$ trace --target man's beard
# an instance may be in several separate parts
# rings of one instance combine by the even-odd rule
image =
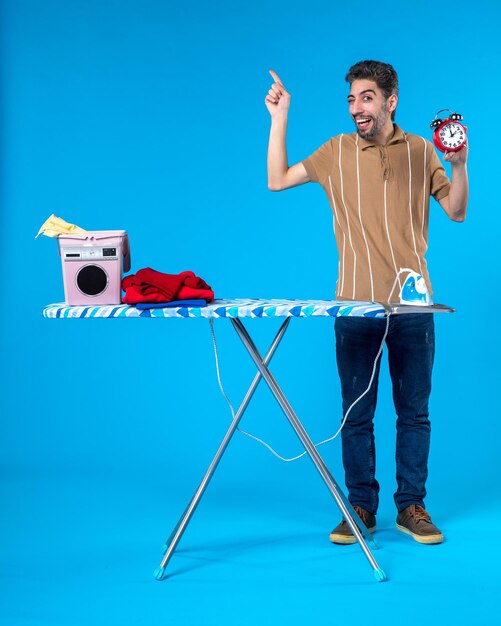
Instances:
[[[362,130],[357,126],[357,131],[360,137],[366,139],[371,139],[380,132],[380,131],[384,126],[386,122],[388,114],[387,106],[385,101],[382,106],[381,110],[376,118],[369,116],[372,120],[372,125],[370,129],[366,131]]]

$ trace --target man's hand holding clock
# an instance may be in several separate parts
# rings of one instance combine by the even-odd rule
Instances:
[[[459,164],[465,164],[467,160],[468,154],[468,142],[466,139],[466,142],[462,148],[458,151],[454,152],[450,151],[446,151],[444,154],[443,160],[452,164],[452,165]],[[467,129],[466,125],[465,127],[466,131]]]

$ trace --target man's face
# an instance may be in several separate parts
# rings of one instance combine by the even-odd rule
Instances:
[[[359,136],[366,139],[370,139],[376,136],[387,125],[391,125],[391,114],[389,110],[388,102],[392,96],[386,101],[382,92],[374,81],[363,79],[359,79],[352,82],[348,99],[349,107],[349,111],[356,125]]]

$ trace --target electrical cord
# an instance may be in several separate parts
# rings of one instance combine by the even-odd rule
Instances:
[[[389,328],[390,312],[385,312],[386,322],[386,328],[377,354],[374,361],[372,372],[368,385],[364,392],[350,405],[344,416],[341,424],[335,434],[330,437],[315,444],[316,448],[337,438],[342,430],[351,411],[356,405],[369,391],[372,385],[375,375],[378,360],[382,353],[384,344],[388,333]],[[220,374],[219,361],[217,346],[213,322],[213,318],[209,318],[209,321],[215,356],[216,370],[218,382],[221,392],[227,403],[231,411],[233,419],[235,419],[235,411],[223,387]],[[265,447],[275,456],[280,460],[284,462],[291,462],[299,459],[308,453],[305,451],[298,455],[290,458],[284,457],[277,452],[267,443],[258,437],[237,427],[237,430],[242,434],[256,441]],[[392,290],[395,288],[396,280]]]

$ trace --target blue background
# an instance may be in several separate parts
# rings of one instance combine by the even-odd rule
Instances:
[[[499,478],[499,367],[497,242],[500,223],[497,193],[495,127],[497,112],[499,2],[369,4],[320,2],[162,2],[158,0],[5,0],[2,4],[2,121],[1,308],[2,374],[0,452],[1,474],[1,576],[0,621],[4,624],[179,624],[332,623],[341,618],[383,619],[386,624],[425,618],[428,623],[480,623],[493,613],[498,586]],[[159,548],[193,493],[229,424],[230,413],[218,389],[208,322],[201,320],[139,320],[49,321],[40,317],[44,304],[63,300],[60,262],[54,240],[33,237],[51,212],[87,229],[126,229],[131,239],[133,271],[146,266],[170,273],[191,269],[211,283],[218,297],[332,298],[337,266],[330,209],[321,189],[313,184],[275,195],[267,190],[265,160],[270,120],[263,101],[271,81],[267,69],[275,68],[292,95],[288,142],[289,163],[305,158],[332,135],[353,130],[347,111],[345,73],[351,64],[366,57],[391,62],[400,74],[400,97],[396,121],[407,131],[430,137],[429,124],[438,108],[460,110],[469,129],[471,194],[467,222],[451,223],[433,200],[431,209],[429,266],[437,301],[456,307],[457,314],[437,317],[437,352],[431,410],[433,428],[428,507],[448,538],[442,546],[421,547],[394,530],[394,412],[386,364],[382,369],[376,429],[381,500],[378,560],[392,582],[377,586],[358,547],[332,547],[326,537],[339,518],[338,510],[308,459],[285,465],[249,439],[236,436],[169,566],[171,579],[155,583],[151,573],[160,560]],[[271,368],[314,440],[333,434],[341,416],[331,319],[293,321]],[[288,457],[301,451],[300,445],[264,384],[259,387],[241,426],[265,438]],[[228,322],[215,323],[225,389],[237,407],[255,370]],[[257,320],[247,326],[263,352],[276,331],[277,322]],[[335,477],[342,483],[339,441],[321,449]]]

